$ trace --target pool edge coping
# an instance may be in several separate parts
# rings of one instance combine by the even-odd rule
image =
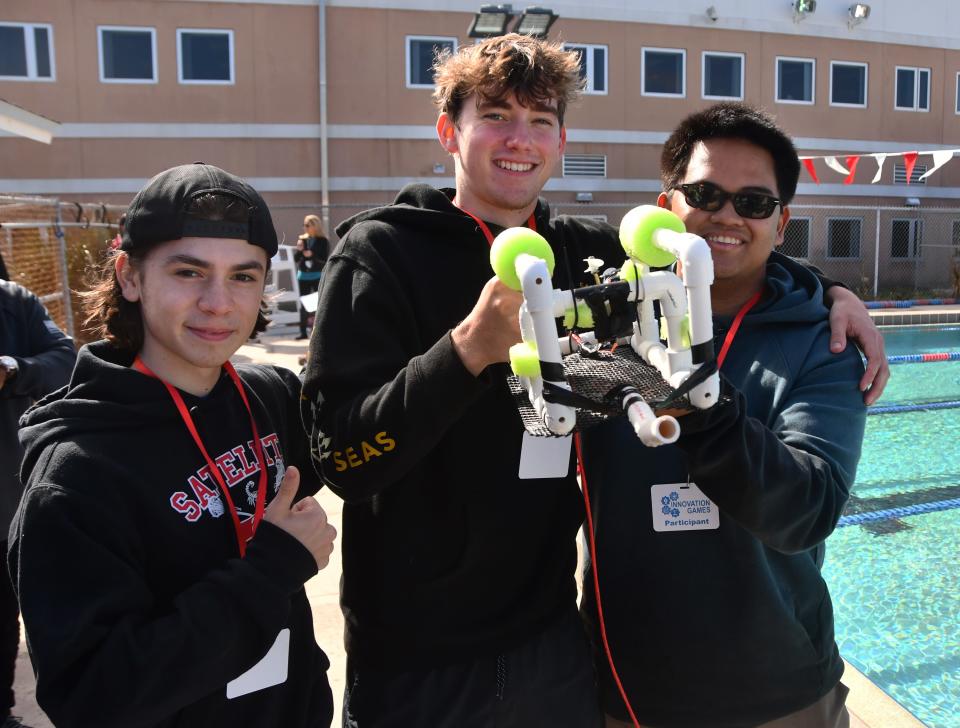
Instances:
[[[850,690],[846,703],[848,710],[868,728],[924,728],[926,725],[885,692],[844,658],[844,672],[841,680]]]

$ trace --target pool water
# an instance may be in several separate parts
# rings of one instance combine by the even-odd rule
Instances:
[[[828,540],[824,575],[832,594],[836,616],[836,634],[841,654],[880,687],[931,728],[957,728],[960,724],[960,430],[960,408],[873,415],[868,417],[863,450],[856,481],[842,524]],[[880,404],[960,400],[960,361],[895,365]],[[960,350],[960,327],[918,328],[883,330],[889,355]],[[871,520],[854,522],[861,513]]]

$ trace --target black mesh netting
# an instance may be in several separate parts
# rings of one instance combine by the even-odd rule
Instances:
[[[647,364],[628,346],[620,346],[612,354],[604,351],[592,356],[582,356],[577,352],[563,358],[565,376],[573,392],[598,403],[596,411],[578,407],[576,429],[581,430],[590,428],[611,417],[622,414],[615,397],[610,394],[622,385],[629,385],[637,389],[640,395],[654,408],[669,397],[675,390],[662,377],[657,369]],[[506,378],[527,431],[536,436],[555,436],[544,424],[531,405],[526,391],[521,386],[518,378],[511,375]],[[676,409],[689,411],[693,409],[685,396],[670,405],[671,409]]]

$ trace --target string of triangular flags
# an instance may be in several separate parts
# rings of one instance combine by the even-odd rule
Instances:
[[[820,184],[814,165],[814,160],[821,159],[831,169],[845,176],[844,184],[848,185],[853,183],[858,163],[862,157],[871,157],[876,160],[878,168],[870,184],[875,184],[881,179],[884,162],[889,157],[903,157],[907,184],[911,181],[915,165],[920,155],[932,155],[934,165],[915,181],[919,182],[930,176],[952,159],[955,154],[960,154],[960,149],[950,149],[932,151],[910,151],[895,153],[876,153],[849,155],[843,157],[844,163],[840,162],[836,156],[799,156],[800,160],[815,183]]]

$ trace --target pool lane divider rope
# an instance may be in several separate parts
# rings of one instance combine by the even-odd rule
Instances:
[[[960,351],[944,352],[915,354],[895,355],[887,356],[887,362],[892,365],[896,364],[913,363],[921,363],[943,361],[960,361]]]
[[[946,401],[898,405],[870,406],[867,411],[867,415],[873,415],[919,411],[930,410],[938,410],[960,408],[960,400]]]
[[[866,308],[871,309],[898,308],[910,308],[914,306],[927,305],[953,305],[960,304],[960,299],[954,298],[935,298],[931,299],[924,298],[898,301],[889,300],[885,301],[871,301],[865,302]]]
[[[845,515],[840,518],[837,525],[841,527],[857,525],[884,520],[889,520],[909,516],[960,508],[960,498],[950,499],[894,508],[871,512]]]

